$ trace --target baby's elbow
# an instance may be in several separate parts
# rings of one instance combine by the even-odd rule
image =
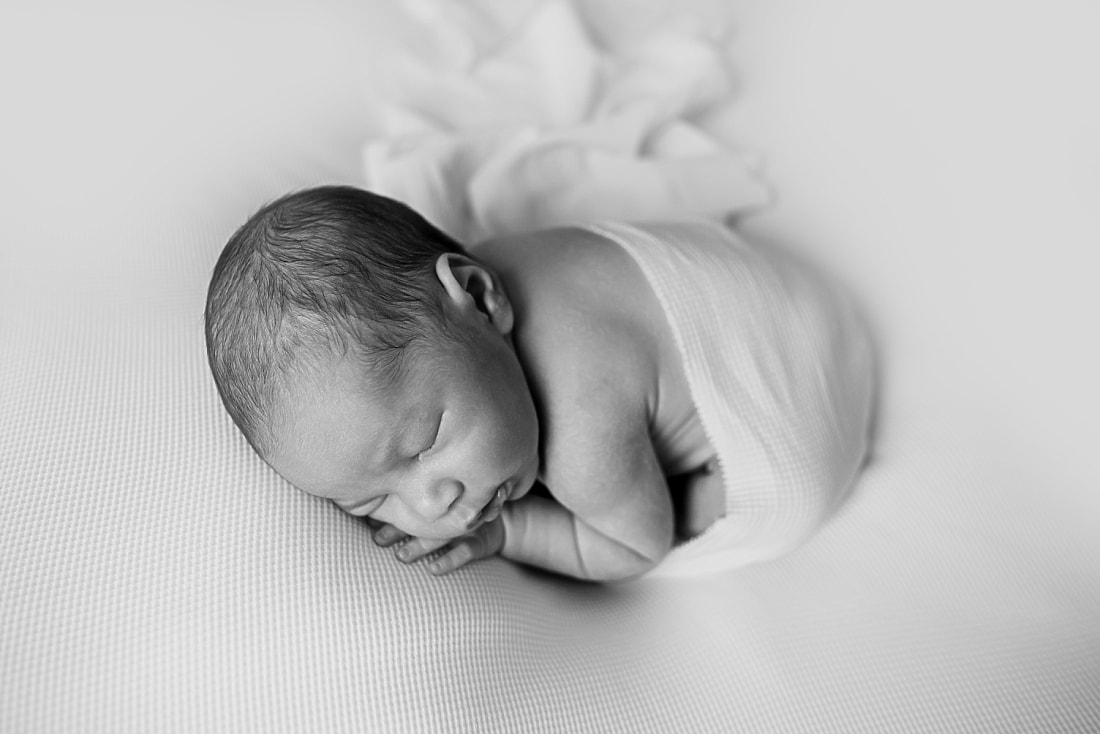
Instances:
[[[658,564],[640,560],[639,561],[594,567],[588,567],[586,576],[587,580],[600,583],[612,583],[629,581],[638,578],[654,568]]]
[[[637,550],[624,546],[620,546],[598,559],[592,558],[585,564],[586,576],[591,581],[606,583],[629,581],[644,575],[658,566],[672,549],[672,538],[670,537],[667,543],[654,543],[651,547],[644,550]]]
[[[669,518],[660,518],[646,527],[643,523],[644,531],[635,524],[632,532],[604,533],[574,516],[575,548],[581,578],[597,582],[613,582],[634,579],[652,570],[670,553],[674,543],[674,528],[670,512]]]

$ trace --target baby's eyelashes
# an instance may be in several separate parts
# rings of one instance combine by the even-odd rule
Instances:
[[[438,442],[441,431],[443,416],[442,412],[438,417],[433,433],[427,446],[415,455],[416,462],[422,462],[425,455],[431,451]]]
[[[384,503],[389,495],[382,495],[377,497],[363,509],[366,514],[370,514],[378,510]]]
[[[414,458],[418,463],[422,463],[426,455],[430,453],[435,446],[435,441],[433,441],[432,444],[427,447],[416,454]]]

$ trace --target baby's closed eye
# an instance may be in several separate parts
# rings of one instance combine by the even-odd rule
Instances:
[[[355,504],[342,501],[335,500],[336,505],[347,513],[359,517],[363,517],[368,516],[380,508],[389,494],[381,494]]]
[[[415,458],[418,462],[423,461],[424,456],[430,452],[437,444],[441,433],[443,417],[443,413],[441,413],[436,420],[435,427],[426,443],[425,447],[416,454]]]

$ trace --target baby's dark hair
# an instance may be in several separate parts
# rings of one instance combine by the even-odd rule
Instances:
[[[224,406],[252,446],[263,457],[273,449],[273,425],[288,379],[325,354],[354,354],[378,374],[393,376],[408,345],[442,332],[442,302],[434,287],[434,262],[444,253],[465,253],[463,247],[401,202],[349,186],[322,186],[288,194],[262,207],[232,235],[217,261],[208,290],[205,313],[205,335],[209,363]]]

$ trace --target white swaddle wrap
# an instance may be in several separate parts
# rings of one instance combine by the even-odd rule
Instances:
[[[751,246],[719,224],[701,221],[642,225],[604,223],[587,228],[620,244],[638,263],[662,304],[682,358],[690,390],[708,439],[716,451],[726,491],[726,515],[701,535],[676,548],[653,574],[690,575],[767,560],[792,549],[816,529],[847,494],[866,456],[874,385],[873,366],[868,339],[850,304],[795,262],[775,250]]]
[[[615,3],[527,0],[502,3],[429,0],[407,6],[417,32],[415,43],[383,45],[372,80],[371,105],[377,128],[363,148],[363,173],[367,188],[407,203],[448,234],[465,243],[581,221],[724,215],[758,209],[768,203],[771,194],[754,173],[757,155],[736,149],[716,131],[733,105],[735,84],[728,60],[730,30],[725,7],[697,0],[633,5],[625,15]]]

